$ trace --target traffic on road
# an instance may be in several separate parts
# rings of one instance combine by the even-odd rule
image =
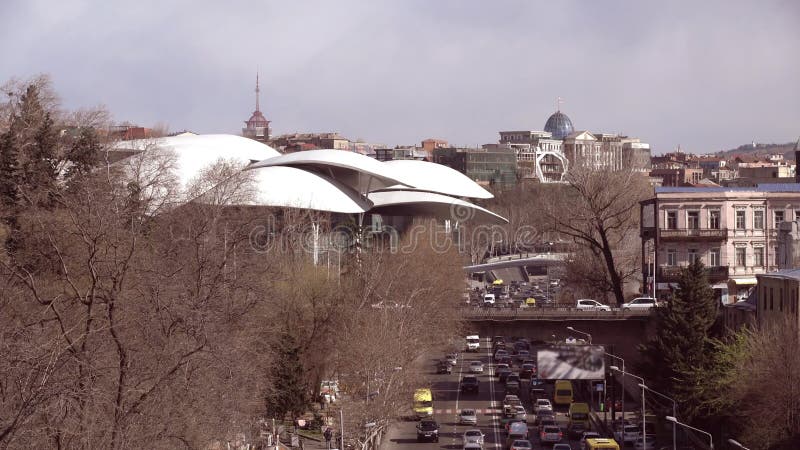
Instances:
[[[432,359],[428,364],[427,375],[430,387],[416,393],[414,401],[414,419],[398,423],[382,445],[383,450],[447,449],[482,450],[534,450],[546,448],[556,450],[618,450],[622,447],[611,437],[602,437],[592,425],[589,405],[576,398],[570,380],[540,380],[537,375],[536,349],[525,339],[508,339],[501,336],[479,338],[479,344],[475,345],[476,335],[470,335],[465,353],[452,353],[443,358]],[[451,370],[441,370],[445,363]]]

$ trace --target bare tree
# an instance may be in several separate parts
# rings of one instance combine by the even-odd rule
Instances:
[[[571,238],[602,263],[607,279],[594,284],[599,291],[608,287],[619,305],[624,302],[624,284],[637,273],[638,267],[635,259],[631,259],[630,243],[638,240],[638,212],[639,202],[649,194],[651,189],[643,175],[629,171],[597,171],[579,167],[571,170],[567,177],[568,185],[562,188],[561,195],[550,196],[545,213],[552,231]]]

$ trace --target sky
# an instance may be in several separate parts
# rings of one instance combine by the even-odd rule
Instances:
[[[702,154],[750,143],[791,143],[800,137],[800,1],[711,1],[423,0],[191,0],[0,0],[0,82],[48,73],[66,109],[105,105],[116,120],[147,126],[166,124],[171,131],[188,130],[200,133],[239,133],[255,107],[255,75],[261,73],[261,109],[272,124],[273,134],[336,131],[349,138],[390,145],[412,145],[431,137],[470,147],[498,141],[500,130],[541,130],[562,96],[561,110],[571,118],[577,130],[626,134],[650,143],[654,155],[680,148]]]

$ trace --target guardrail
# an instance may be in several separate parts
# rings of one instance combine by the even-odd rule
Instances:
[[[650,316],[650,310],[634,310],[624,311],[618,308],[607,311],[584,311],[569,307],[557,307],[501,308],[488,308],[475,306],[460,308],[461,315],[466,319],[475,320],[552,320],[565,319],[588,320],[618,320],[643,319]]]

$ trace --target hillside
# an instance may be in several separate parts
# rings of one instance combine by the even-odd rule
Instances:
[[[735,156],[742,155],[753,157],[764,157],[771,154],[779,153],[784,155],[784,159],[794,161],[795,159],[794,151],[796,143],[794,142],[788,142],[790,143],[777,144],[773,143],[769,144],[755,143],[755,147],[753,144],[745,144],[733,149],[718,152],[717,155],[727,158],[734,158]]]

